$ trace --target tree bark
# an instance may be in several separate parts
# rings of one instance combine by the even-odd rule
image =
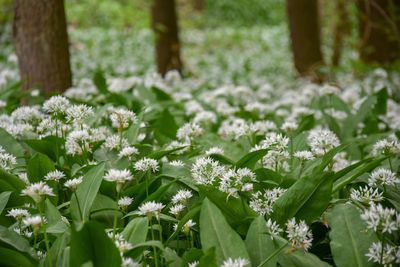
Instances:
[[[43,90],[45,95],[49,95],[56,92],[62,92],[69,88],[72,84],[69,53],[67,27],[63,0],[15,0],[15,15],[13,28],[16,51],[21,79],[23,82],[23,89],[38,88]]]
[[[294,64],[297,71],[300,76],[307,76],[317,81],[321,81],[323,77],[322,73],[320,73],[319,69],[324,63],[321,50],[320,32],[318,12],[318,0],[287,0],[287,11],[289,28],[291,40],[291,47],[293,52]]]
[[[204,0],[192,0],[193,5],[193,9],[197,11],[202,11],[204,8]]]
[[[331,65],[335,67],[339,66],[340,61],[345,38],[347,34],[349,34],[350,29],[349,20],[346,4],[348,2],[345,0],[336,0],[335,5],[335,19],[333,33],[333,41],[332,50]]]
[[[163,76],[170,70],[176,70],[182,73],[182,63],[180,55],[180,50],[179,31],[178,27],[175,0],[153,0],[153,4],[151,9],[152,17],[152,25],[155,36],[155,40],[156,44],[155,47],[157,67],[158,72]]]
[[[359,49],[359,56],[362,61],[369,64],[374,64],[389,65],[395,61],[400,59],[400,0],[357,0],[358,11],[359,33],[360,40]]]

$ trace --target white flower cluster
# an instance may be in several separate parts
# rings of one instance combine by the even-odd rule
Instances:
[[[327,129],[316,128],[318,129],[311,130],[308,137],[308,143],[310,147],[312,152],[317,156],[321,156],[325,154],[330,150],[335,147],[339,146],[340,144],[339,140],[335,133]]]
[[[275,188],[273,189],[263,191],[265,192],[258,191],[252,194],[252,196],[250,200],[250,206],[254,211],[263,216],[270,214],[273,210],[272,207],[278,198],[286,192],[286,189],[279,188]]]
[[[299,248],[305,251],[306,251],[311,247],[313,238],[312,232],[310,230],[308,226],[304,221],[299,221],[301,222],[297,223],[294,217],[287,222],[286,227],[286,231],[289,241],[291,242],[292,248]]]

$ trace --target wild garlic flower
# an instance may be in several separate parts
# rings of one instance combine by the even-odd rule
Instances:
[[[297,122],[296,121],[288,120],[286,121],[281,125],[281,129],[286,132],[290,133],[296,130],[299,126]]]
[[[311,148],[311,151],[317,156],[321,156],[328,152],[330,150],[340,145],[339,139],[338,138],[335,133],[327,129],[314,129],[310,131],[308,138],[308,143]]]
[[[303,221],[302,220],[298,223],[296,223],[296,219],[292,218],[287,222],[286,227],[286,231],[289,241],[291,242],[292,248],[300,248],[307,252],[310,247],[311,247],[313,238],[312,233],[309,228],[307,224]]]
[[[149,220],[151,220],[153,216],[157,218],[157,220],[159,220],[159,216],[161,212],[161,210],[166,206],[161,203],[158,203],[154,201],[148,201],[140,206],[139,209],[139,214],[143,216],[147,216]]]
[[[176,217],[178,217],[180,214],[185,208],[185,206],[181,204],[176,204],[170,207],[172,208],[168,209],[170,210],[168,211]]]
[[[368,253],[365,255],[368,257],[368,261],[377,263],[382,265],[386,267],[396,266],[400,263],[399,252],[399,247],[396,248],[395,246],[389,244],[385,244],[384,248],[382,250],[382,243],[380,242],[374,242],[369,248]]]
[[[117,232],[114,236],[113,232],[108,232],[107,234],[109,238],[113,239],[116,246],[121,254],[121,255],[126,252],[133,248],[132,244],[125,240],[124,236],[122,234],[118,233]]]
[[[284,171],[288,171],[289,169],[289,165],[288,161],[290,158],[289,152],[285,150],[271,150],[267,152],[267,153],[262,159],[262,163],[265,167],[277,171],[275,172]]]
[[[119,152],[118,156],[121,158],[125,157],[131,160],[133,156],[139,154],[139,153],[138,149],[132,146],[128,146],[126,147],[125,147]]]
[[[58,95],[59,96],[53,96],[47,100],[43,103],[43,110],[48,113],[55,116],[62,115],[66,114],[66,110],[71,106],[70,102],[66,97]]]
[[[118,206],[122,208],[123,209],[125,209],[133,203],[133,198],[129,197],[123,197],[118,200]]]
[[[275,235],[276,236],[280,235],[281,232],[283,232],[283,228],[282,230],[279,225],[274,221],[273,221],[270,219],[268,219],[267,223],[266,221],[266,226],[270,235],[271,235],[271,239],[273,239]]]
[[[159,165],[157,161],[153,159],[149,158],[143,158],[135,162],[134,166],[135,170],[145,172],[149,171],[156,172],[158,171],[159,167]]]
[[[282,151],[288,148],[289,139],[280,133],[270,132],[271,133],[267,133],[265,139],[260,142],[260,145],[263,149],[267,148]]]
[[[37,203],[38,203],[42,202],[45,196],[55,196],[51,187],[50,187],[45,183],[41,181],[41,182],[34,183],[27,185],[27,187],[21,191],[21,195],[25,195],[30,197]]]
[[[249,132],[249,126],[245,120],[240,118],[239,118],[232,117],[228,119],[224,121],[223,121],[219,129],[218,128],[218,133],[222,138],[227,139],[231,139],[236,140],[243,136],[247,135]]]
[[[383,168],[379,168],[377,169],[371,173],[368,179],[368,185],[375,187],[377,187],[381,185],[385,186],[393,186],[400,183],[400,179],[397,177],[395,173],[394,173],[389,170]]]
[[[188,263],[188,267],[197,267],[199,263],[199,261],[195,261]]]
[[[174,161],[170,161],[169,163],[171,166],[178,167],[184,167],[185,165],[185,163],[183,161],[179,160],[172,160]]]
[[[373,230],[376,232],[380,232],[384,233],[386,232],[390,234],[395,231],[398,231],[400,227],[399,220],[400,222],[400,214],[396,212],[396,210],[392,208],[388,208],[384,207],[380,204],[370,204],[372,205],[361,214],[361,218],[366,222],[368,228]]]
[[[273,211],[272,208],[273,205],[278,198],[286,192],[286,189],[279,188],[275,188],[270,190],[265,190],[264,193],[260,191],[253,193],[251,198],[250,201],[250,206],[254,211],[260,215],[264,216],[269,214]]]
[[[206,152],[205,150],[205,153],[207,156],[214,154],[218,154],[222,155],[224,154],[224,150],[222,148],[218,147],[213,147],[209,148]]]
[[[298,151],[294,153],[294,157],[298,158],[299,160],[303,162],[311,160],[315,159],[314,158],[314,156],[312,152],[306,150],[304,151]]]
[[[195,226],[197,224],[191,219],[190,219],[183,225],[182,230],[182,232],[186,234],[189,234],[191,228]]]
[[[201,123],[205,124],[206,123],[216,123],[217,121],[217,117],[215,113],[210,111],[199,111],[201,112],[197,113],[193,119],[193,122],[197,124],[197,123]]]
[[[131,173],[128,169],[120,170],[114,169],[110,169],[104,176],[104,180],[111,182],[116,182],[116,189],[119,193],[125,183],[132,180],[133,178],[132,174]]]
[[[253,123],[250,124],[250,131],[255,134],[258,135],[265,135],[269,132],[277,130],[277,128],[276,124],[272,121],[267,120],[263,120],[261,121],[257,121]]]
[[[373,145],[372,152],[372,153],[374,156],[385,155],[391,156],[392,155],[400,154],[400,143],[396,140],[383,139],[378,141]]]
[[[369,204],[382,201],[383,197],[381,192],[379,192],[378,188],[370,188],[366,186],[364,187],[360,187],[357,189],[351,189],[350,195],[350,199],[354,201],[357,201],[364,204]]]
[[[192,166],[191,171],[192,178],[194,179],[197,184],[212,184],[215,180],[219,180],[225,172],[225,168],[218,163],[218,162],[208,157],[204,158],[198,158]]]
[[[67,108],[66,113],[67,116],[66,117],[68,122],[72,122],[80,125],[81,123],[82,125],[83,121],[94,114],[93,109],[93,108],[88,106],[84,104],[81,104],[77,105],[71,105],[71,106]]]
[[[219,190],[228,194],[228,196],[239,197],[238,192],[247,192],[253,190],[253,184],[256,180],[256,176],[250,169],[246,168],[240,168],[236,170],[229,170],[225,172],[222,176],[220,181]]]
[[[121,138],[119,135],[115,134],[107,137],[106,138],[103,144],[103,147],[110,150],[119,150],[124,148],[125,147],[129,146],[128,141],[126,138]]]
[[[14,121],[14,122],[25,123],[33,125],[37,125],[38,122],[43,118],[44,114],[41,113],[38,106],[21,106],[13,111],[11,115],[11,116]]]
[[[121,267],[141,267],[142,265],[130,258],[124,257],[122,257],[122,263]]]
[[[66,177],[65,175],[62,171],[56,170],[54,171],[52,171],[46,174],[44,178],[45,180],[49,180],[58,181]]]
[[[81,176],[82,177],[75,178],[68,180],[64,183],[64,186],[71,189],[73,191],[75,191],[82,182],[83,181],[83,177]]]
[[[0,152],[0,168],[4,169],[4,170],[8,171],[13,169],[17,162],[16,157],[8,153],[4,152]]]
[[[72,155],[82,155],[86,150],[87,152],[91,151],[91,145],[90,147],[91,137],[88,131],[86,130],[75,130],[71,132],[70,132],[67,137],[66,139],[65,146],[67,154]]]
[[[193,196],[192,192],[189,190],[179,190],[172,198],[172,203],[175,204],[180,203],[182,204],[186,204],[188,200],[189,199]]]
[[[108,111],[110,111],[110,119],[113,127],[121,130],[129,127],[130,123],[137,123],[137,118],[135,114],[133,112],[123,108],[112,108]]]
[[[176,136],[178,140],[183,141],[190,144],[193,139],[202,135],[204,131],[198,124],[189,122],[180,127],[177,131],[177,132]]]
[[[46,221],[43,221],[41,216],[39,215],[35,215],[33,216],[24,218],[23,221],[24,225],[32,227],[33,231],[35,232],[39,231],[43,223],[46,223]]]
[[[18,221],[20,221],[24,218],[27,217],[31,216],[30,215],[29,211],[28,211],[24,209],[16,208],[11,208],[13,209],[9,210],[6,216],[8,216],[12,217]]]
[[[230,258],[229,258],[223,262],[221,266],[222,267],[244,267],[250,264],[250,263],[247,259],[239,258],[234,259]]]

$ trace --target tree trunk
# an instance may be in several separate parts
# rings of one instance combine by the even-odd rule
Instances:
[[[16,51],[21,78],[23,82],[23,89],[36,88],[44,89],[45,96],[56,92],[64,91],[72,85],[68,45],[68,39],[64,6],[63,0],[15,0],[14,36]]]
[[[400,36],[399,32],[400,26],[400,0],[358,0],[357,2],[359,13],[358,17],[359,25],[359,33],[360,41],[359,52],[360,58],[363,62],[371,64],[375,63],[383,65],[389,65],[395,61],[400,59]]]
[[[202,11],[204,8],[204,0],[192,0],[193,9],[197,11]]]
[[[323,76],[318,69],[324,64],[320,46],[320,33],[318,13],[318,0],[287,0],[287,11],[289,28],[295,68],[300,76],[308,76],[316,81],[322,81]]]
[[[153,0],[152,11],[152,25],[155,36],[156,47],[155,47],[157,66],[158,71],[163,77],[168,71],[173,70],[182,71],[182,64],[180,56],[180,45],[178,33],[177,15],[176,13],[175,0]]]
[[[335,19],[333,33],[333,41],[332,50],[331,65],[335,67],[339,66],[340,61],[343,47],[344,43],[344,39],[349,32],[350,29],[349,20],[346,4],[348,2],[345,0],[336,0],[335,5]]]

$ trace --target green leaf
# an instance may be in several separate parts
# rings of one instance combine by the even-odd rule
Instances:
[[[213,154],[209,155],[209,157],[221,163],[222,164],[230,165],[234,165],[235,163],[235,161],[231,159],[226,156],[219,154]]]
[[[0,195],[0,215],[1,215],[8,202],[9,199],[12,192],[6,191],[8,192],[2,192]]]
[[[328,221],[331,228],[329,235],[331,240],[330,244],[335,264],[339,267],[362,267],[375,266],[371,261],[370,263],[365,255],[368,251],[370,245],[374,242],[378,241],[376,234],[372,231],[367,229],[366,223],[361,219],[359,210],[353,204],[339,204],[334,207],[331,213],[328,214]]]
[[[264,260],[270,256],[278,247],[274,241],[269,234],[267,234],[268,230],[266,226],[266,222],[262,216],[256,218],[250,226],[249,230],[247,234],[245,244],[251,260],[253,266],[257,266]],[[277,262],[277,256],[275,256],[264,265],[262,266],[269,267],[275,267]]]
[[[373,114],[376,115],[382,115],[386,114],[387,110],[387,102],[389,95],[388,96],[388,91],[386,87],[385,87],[376,93],[375,94],[377,97],[377,101],[375,107],[374,105]]]
[[[221,266],[217,264],[216,254],[216,250],[215,247],[211,247],[210,249],[204,250],[203,248],[204,255],[200,258],[199,263],[197,266],[198,267],[214,267]]]
[[[5,243],[11,246],[17,250],[28,254],[32,256],[34,252],[29,243],[25,238],[13,231],[5,227],[0,225],[0,241]]]
[[[135,244],[142,243],[146,241],[146,239],[148,231],[148,221],[147,217],[139,217],[132,220],[131,220],[122,232],[123,237],[124,236],[125,240],[131,243],[131,244]]]
[[[268,149],[262,149],[254,151],[253,151],[247,154],[237,161],[235,165],[239,168],[253,168],[257,162],[258,161],[264,157],[268,152]]]
[[[211,201],[206,198],[203,202],[200,215],[200,232],[201,244],[204,250],[215,247],[216,251],[217,261],[219,265],[225,260],[229,258],[240,258],[250,259],[243,241],[239,235],[230,227],[222,213]]]
[[[179,234],[180,230],[188,220],[193,218],[200,212],[201,208],[201,206],[197,206],[195,207],[191,207],[190,211],[186,213],[184,217],[181,219],[180,219],[178,224],[176,228],[177,229],[168,239],[165,243],[165,245],[168,245],[171,240],[176,236]]]
[[[53,265],[56,266],[62,266],[62,262],[64,261],[64,252],[67,247],[69,242],[69,238],[70,234],[68,230],[67,232],[65,232],[57,238],[54,242],[51,247],[51,251],[53,259]]]
[[[37,152],[39,152],[46,155],[47,156],[55,162],[57,159],[57,148],[55,144],[63,142],[63,139],[53,136],[49,136],[42,139],[37,139],[25,140],[24,142]]]
[[[99,190],[104,175],[105,163],[101,163],[91,169],[84,175],[82,184],[78,188],[76,192],[77,197],[72,197],[70,202],[72,217],[77,221],[84,221],[82,222],[88,221],[91,208],[97,194]],[[78,205],[77,201],[78,199],[80,207],[82,214],[82,218],[80,217]]]
[[[106,80],[104,76],[104,72],[100,69],[97,69],[94,74],[93,79],[93,81],[97,89],[103,94],[107,94],[109,93],[107,84]]]
[[[70,266],[80,266],[89,262],[97,267],[121,267],[121,258],[118,250],[110,238],[106,235],[105,230],[102,225],[93,221],[91,221],[84,224],[82,229],[79,231],[72,229],[70,245]]]
[[[313,254],[309,253],[305,253],[302,251],[298,250],[292,253],[282,254],[281,255],[280,259],[279,257],[279,262],[281,266],[290,267],[309,267],[313,266],[318,267],[327,267],[332,266],[326,262],[322,261],[316,256]]]
[[[169,111],[168,109],[165,109],[160,115],[153,125],[154,129],[154,133],[158,139],[160,141],[164,141],[163,137],[166,137],[170,139],[174,139],[176,138],[176,134],[178,127],[173,116]]]
[[[54,171],[55,169],[53,162],[45,155],[40,153],[38,153],[35,155],[29,160],[27,168],[27,174],[30,182],[38,182],[43,180],[45,175],[49,172]]]
[[[47,232],[49,233],[58,234],[63,233],[67,231],[69,227],[62,219],[62,217],[59,211],[56,206],[53,205],[49,199],[46,199],[46,217],[48,221]]]
[[[0,247],[0,266],[7,267],[15,267],[19,266],[28,267],[34,267],[38,266],[38,264],[33,258],[29,257],[28,257],[24,254],[18,252],[8,248]]]
[[[332,184],[332,173],[320,173],[322,174],[303,177],[297,181],[274,203],[272,216],[275,220],[277,222],[282,225],[289,219],[293,217],[304,220],[309,223],[320,216],[324,212],[328,205],[331,198]]]
[[[0,145],[4,148],[6,152],[11,154],[19,159],[18,161],[22,161],[21,160],[24,156],[25,150],[22,146],[15,138],[2,128],[0,128]]]

